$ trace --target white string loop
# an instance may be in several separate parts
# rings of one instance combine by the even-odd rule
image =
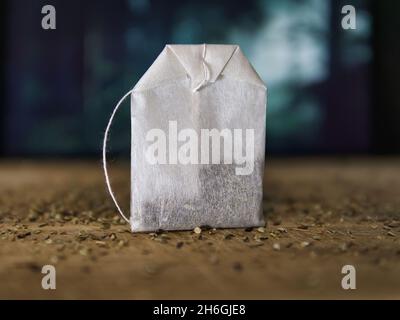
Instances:
[[[103,160],[102,158],[103,165],[103,169],[107,187],[110,195],[115,205],[123,219],[130,224],[129,220],[125,215],[120,207],[112,190],[110,181],[107,167],[106,150],[109,131],[115,115],[123,101],[132,93],[133,89],[132,89],[123,96],[117,104],[112,113],[106,128],[104,136],[103,145]]]

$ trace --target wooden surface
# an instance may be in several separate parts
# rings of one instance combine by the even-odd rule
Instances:
[[[267,221],[266,230],[203,230],[201,235],[190,232],[171,232],[159,234],[131,234],[128,227],[118,218],[105,189],[100,162],[2,161],[0,168],[0,298],[137,298],[146,299],[161,298],[174,299],[207,298],[247,299],[284,298],[400,298],[400,159],[267,159],[264,209]],[[125,209],[129,207],[129,170],[127,165],[113,164],[112,178]],[[46,264],[56,265],[57,274],[57,290],[44,291],[41,287],[41,267]],[[355,265],[357,273],[357,289],[352,291],[341,289],[342,267],[348,264]]]

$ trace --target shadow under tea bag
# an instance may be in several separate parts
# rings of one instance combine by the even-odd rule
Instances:
[[[237,45],[205,45],[167,45],[136,86],[121,99],[114,110],[106,130],[103,148],[103,163],[108,189],[120,213],[130,224],[133,232],[162,230],[186,230],[201,226],[220,228],[264,226],[262,200],[265,153],[266,87]],[[114,116],[122,101],[131,96],[131,219],[126,218],[119,206],[111,189],[106,166],[106,145],[108,133]]]

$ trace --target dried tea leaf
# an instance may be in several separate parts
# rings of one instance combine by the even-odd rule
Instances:
[[[113,233],[108,237],[113,241],[117,239],[117,237],[115,233],[114,233]]]
[[[36,221],[39,217],[38,213],[35,211],[30,211],[30,213],[29,213],[27,218],[28,218],[29,221],[32,222]]]
[[[302,224],[298,225],[298,229],[307,230],[309,227],[309,225],[304,223],[300,223]]]
[[[180,241],[176,243],[176,248],[179,249],[183,247],[184,243],[185,242]]]
[[[248,247],[253,248],[259,247],[264,245],[264,243],[262,242],[254,242],[256,243],[252,243],[248,245]]]
[[[79,250],[79,254],[83,256],[88,256],[90,254],[91,250],[90,248],[85,247]]]
[[[23,239],[28,236],[31,235],[31,232],[29,231],[25,232],[24,232],[17,234],[17,238],[19,239]]]
[[[106,230],[110,229],[111,225],[110,223],[106,222],[102,222],[101,228],[104,230]]]
[[[118,247],[121,247],[128,246],[129,242],[125,240],[120,240],[118,243]]]
[[[106,247],[107,243],[103,241],[95,241],[96,245],[97,245],[101,247]]]
[[[276,239],[279,238],[274,232],[270,232],[269,234],[272,238]]]
[[[161,234],[160,236],[161,238],[166,240],[170,240],[170,237],[166,234]]]
[[[234,262],[233,264],[233,268],[234,270],[239,272],[243,270],[243,267],[241,263],[239,262]]]
[[[311,243],[306,241],[304,241],[300,243],[300,246],[303,248],[310,246]]]
[[[279,243],[274,243],[273,245],[273,249],[276,251],[280,251],[281,247]]]
[[[387,224],[387,225],[392,228],[395,228],[400,227],[400,221],[393,221]]]
[[[230,233],[226,234],[225,234],[223,238],[225,240],[229,240],[233,238],[234,236],[234,234]]]

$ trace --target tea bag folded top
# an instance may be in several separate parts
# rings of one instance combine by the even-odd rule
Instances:
[[[262,205],[264,161],[265,153],[266,87],[237,45],[204,45],[167,45],[152,65],[135,86],[126,96],[131,95],[131,215],[129,219],[132,231],[185,230],[201,226],[221,228],[260,226],[264,224]],[[111,120],[106,131],[106,139]],[[111,188],[106,174],[110,193]]]

